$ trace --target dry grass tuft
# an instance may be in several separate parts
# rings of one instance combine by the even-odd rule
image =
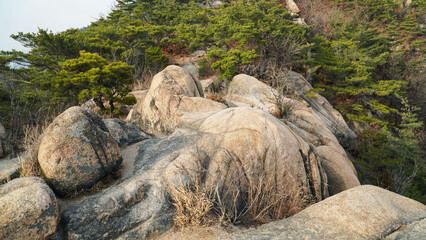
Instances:
[[[245,223],[250,224],[260,224],[289,217],[299,212],[308,206],[313,202],[309,194],[306,193],[304,187],[295,186],[291,187],[285,186],[278,186],[274,181],[266,181],[264,177],[259,177],[256,183],[249,185],[237,183],[238,179],[228,185],[226,189],[220,189],[219,184],[212,186],[207,186],[196,181],[191,182],[185,186],[179,186],[171,191],[174,206],[176,207],[176,211],[174,219],[176,228],[208,226],[214,223],[218,223],[226,225],[231,224]]]
[[[255,221],[263,223],[286,218],[299,212],[308,206],[310,200],[301,187],[293,185],[293,187],[285,186],[279,186],[275,183],[271,181],[267,181],[262,177],[258,179],[256,184],[249,187],[248,192],[247,208],[248,212],[246,218],[251,221]]]
[[[178,228],[182,228],[188,226],[194,226],[198,227],[204,225],[208,225],[210,221],[209,219],[209,215],[211,212],[213,206],[213,202],[211,200],[211,191],[202,186],[195,184],[191,183],[184,186],[178,186],[174,189],[171,190],[171,194],[174,201],[173,205],[176,207],[176,213],[174,217],[175,227]]]
[[[48,126],[48,122],[44,122],[43,124],[27,125],[24,128],[23,148],[27,150],[19,157],[19,159],[21,168],[20,173],[20,177],[36,176],[41,177],[43,176],[42,171],[38,162],[38,152],[41,141],[41,136],[44,130]]]

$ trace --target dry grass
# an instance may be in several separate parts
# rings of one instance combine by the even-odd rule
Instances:
[[[150,88],[151,82],[153,78],[159,71],[151,70],[145,70],[138,79],[135,80],[132,89],[133,91],[140,90],[145,90]]]
[[[178,228],[182,228],[188,226],[194,226],[198,227],[204,225],[208,225],[210,222],[209,216],[211,212],[213,206],[213,202],[211,200],[211,191],[203,186],[196,184],[192,183],[185,186],[178,186],[174,189],[171,190],[171,194],[174,201],[173,204],[176,208],[176,213],[174,217],[175,227]]]
[[[250,185],[242,184],[236,180],[230,184],[228,184],[226,189],[220,188],[218,183],[214,186],[208,186],[201,184],[197,181],[193,181],[187,185],[182,187],[177,187],[171,191],[174,206],[176,207],[175,219],[175,227],[179,229],[187,227],[195,227],[208,226],[214,223],[219,223],[224,225],[241,223],[246,224],[260,224],[289,217],[299,212],[308,206],[312,202],[312,198],[305,192],[303,187],[295,186],[289,188],[288,186],[279,186],[273,181],[266,181],[264,177],[259,177],[255,183]]]
[[[28,125],[24,126],[24,136],[22,144],[24,149],[26,150],[19,158],[21,168],[20,173],[20,177],[36,176],[43,177],[42,171],[38,162],[38,152],[41,141],[41,136],[44,130],[48,125],[47,120],[41,124]]]
[[[247,204],[249,204],[246,218],[252,221],[264,222],[268,222],[289,217],[297,213],[306,208],[309,203],[309,198],[304,192],[301,187],[295,186],[291,187],[287,186],[279,186],[274,182],[265,180],[264,178],[259,178],[256,184],[249,187],[248,192],[248,199]]]
[[[342,21],[343,23],[347,23],[351,22],[355,18],[361,18],[365,15],[362,9],[358,7],[354,9],[351,9],[351,12],[345,9],[345,7],[340,4],[340,5],[333,4],[331,0],[309,0],[311,1],[296,0],[296,5],[297,4],[301,11],[301,17],[305,19],[308,25],[312,26],[312,32],[315,34],[321,34],[327,37],[331,37],[335,32],[335,26],[332,25],[337,21]]]

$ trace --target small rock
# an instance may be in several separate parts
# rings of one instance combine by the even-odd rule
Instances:
[[[216,82],[216,85],[218,80],[216,76],[213,77],[208,79],[202,80],[200,80],[201,85],[203,89],[204,94],[210,94],[214,92],[215,92],[215,84]]]
[[[90,110],[96,112],[100,110],[100,108],[98,107],[93,99],[91,99],[87,101],[82,104],[81,103],[81,107],[87,110]]]
[[[22,239],[45,239],[56,231],[59,218],[59,210],[54,193],[42,179],[35,177],[28,177],[24,178],[19,178],[0,186],[0,239],[9,239],[13,240]]]
[[[293,0],[286,0],[286,9],[291,13],[294,15],[298,15],[300,12],[300,10],[297,5]]]
[[[2,184],[15,178],[19,177],[20,166],[18,158],[13,158],[15,159],[4,159],[0,160],[0,184]]]
[[[133,91],[129,93],[129,95],[133,95],[136,99],[138,101],[143,101],[143,100],[146,96],[146,95],[148,92],[148,90],[136,90],[138,91]]]
[[[307,26],[307,24],[303,18],[296,18],[291,21],[295,24],[296,24],[304,26]]]
[[[210,3],[211,8],[214,9],[218,9],[223,5],[222,1],[214,1]]]
[[[199,72],[198,65],[188,61],[187,60],[183,66],[183,68],[193,75],[198,78],[199,76]]]
[[[206,51],[202,50],[198,50],[194,51],[191,55],[192,58],[196,58],[201,59],[205,57],[206,55]]]
[[[112,136],[118,143],[120,147],[128,146],[129,145],[151,138],[150,136],[143,131],[137,126],[133,124],[123,121],[119,119],[105,119],[104,122],[108,128]]]
[[[45,175],[52,185],[54,189],[60,196],[83,188],[89,188],[96,182],[119,166],[122,161],[121,153],[118,144],[111,135],[107,127],[102,120],[100,116],[89,110],[86,110],[80,107],[72,107],[65,111],[54,120],[45,131],[42,138],[38,155],[38,159],[41,167]]]

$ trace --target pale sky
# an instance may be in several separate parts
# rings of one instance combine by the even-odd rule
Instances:
[[[56,32],[63,31],[70,28],[79,28],[84,27],[97,20],[101,14],[107,15],[110,11],[116,0],[0,0],[0,50],[10,50],[14,49],[23,51],[27,51],[18,42],[9,37],[11,34],[15,34],[19,32],[37,32],[38,28],[47,29]]]

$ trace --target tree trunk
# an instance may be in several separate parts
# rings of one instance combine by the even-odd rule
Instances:
[[[94,101],[98,107],[99,107],[101,111],[105,111],[106,109],[104,105],[103,106],[103,102],[101,98],[94,98]]]

